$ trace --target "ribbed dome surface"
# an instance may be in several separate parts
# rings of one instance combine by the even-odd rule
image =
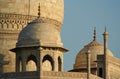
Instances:
[[[97,41],[98,40],[94,40],[87,45],[80,51],[76,57],[76,60],[74,65],[74,69],[85,68],[86,66],[86,53],[88,49],[88,47],[89,47],[91,58],[91,66],[92,68],[96,67],[96,62],[95,62],[97,59],[97,55],[101,55],[104,54],[104,46]],[[108,49],[107,50],[108,55],[113,56],[112,52]]]
[[[15,46],[20,47],[24,47],[37,46],[41,46],[39,45],[46,46],[51,46],[62,47],[61,39],[60,36],[60,32],[56,29],[55,28],[56,26],[52,24],[48,23],[45,23],[41,18],[37,18],[37,19],[28,24],[24,29],[20,32],[17,45]]]

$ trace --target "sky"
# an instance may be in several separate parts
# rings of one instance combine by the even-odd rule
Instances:
[[[67,71],[71,69],[73,69],[73,64],[75,63],[75,59],[79,51],[86,45],[93,40],[93,33],[94,27],[96,27],[97,35],[97,40],[101,43],[103,44],[103,37],[102,35],[104,31],[105,27],[106,26],[109,33],[109,39],[108,46],[109,50],[111,50],[115,57],[120,58],[120,50],[119,46],[120,42],[119,39],[120,41],[120,0],[64,0],[64,21],[63,26],[61,32],[61,38],[65,48],[66,48],[70,51],[64,54],[64,70]]]

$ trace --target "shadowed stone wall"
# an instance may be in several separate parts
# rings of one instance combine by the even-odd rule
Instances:
[[[39,76],[38,72],[29,72],[15,73],[10,73],[2,74],[0,75],[0,79],[87,79],[87,74],[86,73],[82,73],[70,72],[51,72],[45,71],[40,73],[42,74],[40,75]],[[90,79],[103,79],[101,78],[91,74],[90,77]]]

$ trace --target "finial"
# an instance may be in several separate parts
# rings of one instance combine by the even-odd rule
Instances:
[[[38,16],[39,18],[41,14],[40,13],[40,4],[39,2],[38,11]]]
[[[94,42],[96,39],[96,27],[94,27]]]
[[[107,31],[107,27],[105,25],[105,33]]]
[[[105,25],[105,32],[103,34],[103,38],[105,42],[107,48],[108,41],[108,37],[109,33],[108,34],[107,29]]]
[[[106,23],[105,28],[105,32],[107,32],[108,23],[107,25]]]
[[[107,25],[105,26],[105,30],[104,34],[107,35],[108,35],[107,29]]]

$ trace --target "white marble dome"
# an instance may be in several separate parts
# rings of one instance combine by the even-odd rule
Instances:
[[[61,47],[63,46],[61,42],[60,33],[55,27],[57,27],[53,24],[49,23],[46,23],[42,20],[44,19],[38,18],[36,19],[30,23],[20,32],[17,44],[16,43],[16,47],[24,47],[37,46],[41,46],[39,45],[44,46],[48,46],[57,47]]]

